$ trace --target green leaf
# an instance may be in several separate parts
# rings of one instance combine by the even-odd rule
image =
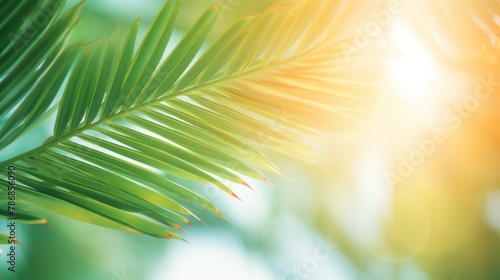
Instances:
[[[65,39],[71,25],[75,22],[79,6],[73,8],[57,20],[34,42],[27,42],[31,47],[16,60],[26,64],[29,69],[10,68],[0,82],[10,90],[0,89],[3,97],[0,108],[13,112],[1,130],[7,134],[0,136],[0,148],[17,139],[35,126],[54,109],[51,104],[58,102],[53,135],[39,147],[0,162],[1,168],[11,165],[20,166],[17,179],[19,197],[23,197],[23,203],[43,208],[77,219],[111,228],[142,233],[158,237],[181,238],[175,232],[184,230],[179,224],[191,224],[191,219],[199,219],[197,206],[224,217],[213,202],[204,197],[198,183],[209,185],[237,198],[236,189],[247,184],[247,177],[265,181],[264,172],[282,173],[265,154],[269,151],[277,152],[312,163],[320,162],[319,155],[302,140],[307,137],[321,139],[322,132],[343,131],[349,124],[359,122],[374,96],[371,92],[375,79],[359,78],[369,71],[380,72],[378,65],[346,63],[338,46],[349,36],[341,20],[346,12],[354,12],[358,6],[353,0],[341,5],[317,1],[293,1],[289,4],[274,6],[259,16],[249,16],[238,21],[211,44],[206,41],[226,2],[211,5],[165,59],[161,59],[170,40],[182,1],[170,0],[164,6],[135,50],[140,20],[133,24],[124,43],[120,45],[114,36],[96,43],[65,45]],[[0,20],[0,29],[7,25],[13,18],[7,16],[5,20]],[[323,11],[328,8],[339,9],[335,17]],[[11,6],[21,11],[28,8],[20,4]]]
[[[13,239],[10,238],[10,235],[6,234],[0,233],[0,244],[11,244],[15,243],[17,244],[21,244],[21,242],[20,242],[16,239],[15,238]],[[12,242],[14,243],[11,243]]]

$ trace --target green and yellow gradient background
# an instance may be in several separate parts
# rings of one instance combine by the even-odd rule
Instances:
[[[328,164],[321,168],[277,156],[273,157],[289,180],[277,176],[268,178],[278,189],[256,184],[255,192],[242,189],[238,192],[244,203],[220,193],[213,193],[211,198],[227,216],[229,223],[214,215],[199,213],[208,226],[197,224],[186,237],[191,244],[107,229],[47,213],[50,225],[21,225],[18,229],[19,249],[15,279],[136,280],[252,279],[391,280],[500,279],[500,138],[499,65],[498,37],[500,14],[477,13],[496,22],[497,29],[484,38],[471,32],[472,22],[457,22],[446,17],[447,12],[457,16],[466,11],[482,10],[479,4],[487,1],[437,1],[443,5],[422,1],[402,1],[402,12],[392,15],[389,24],[380,28],[361,51],[372,52],[388,67],[382,75],[388,82],[373,107],[374,113],[365,121],[370,129],[332,136],[331,143],[317,148]],[[124,37],[130,25],[140,14],[142,23],[140,32],[144,33],[163,3],[159,0],[87,0],[73,35],[74,39],[97,40],[114,32]],[[209,39],[213,39],[241,16],[258,13],[281,1],[243,0],[226,12]],[[191,26],[212,0],[185,0],[178,24],[177,39]],[[488,98],[473,106],[464,104],[485,78],[496,84]],[[326,258],[318,259],[314,252],[328,240],[334,243]],[[373,14],[367,14],[365,22],[353,27],[353,37],[374,21]],[[40,144],[35,140],[17,144],[20,150]],[[430,140],[437,128],[444,136],[440,143]],[[41,140],[50,137],[50,130],[38,128]],[[6,271],[5,248],[0,261],[0,271]],[[372,11],[378,13],[387,6],[380,0]],[[439,44],[425,36],[429,31],[441,39]],[[387,176],[400,176],[397,184],[388,183]],[[446,9],[446,3],[452,3],[458,7]],[[444,13],[432,13],[444,5]],[[466,48],[455,46],[454,42],[462,42]],[[294,274],[298,267],[303,274]]]

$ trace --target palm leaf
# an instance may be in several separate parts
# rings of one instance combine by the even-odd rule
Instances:
[[[0,23],[0,35],[11,40],[2,41],[2,50],[0,54],[0,95],[2,99],[0,106],[0,119],[9,113],[17,106],[16,110],[4,120],[5,124],[0,128],[0,149],[4,148],[18,137],[26,133],[50,115],[55,108],[52,103],[55,99],[74,58],[78,52],[76,47],[65,48],[71,28],[75,23],[79,14],[80,4],[58,17],[64,4],[62,1],[39,1],[35,5],[22,0],[16,7],[15,12]],[[31,20],[25,20],[21,13],[31,14]]]
[[[302,141],[304,137],[322,138],[322,131],[339,131],[360,120],[375,97],[373,87],[378,78],[374,75],[377,65],[355,60],[348,65],[341,49],[350,38],[348,34],[352,25],[346,19],[347,14],[355,20],[364,14],[356,1],[299,1],[272,7],[261,15],[246,17],[237,22],[204,51],[203,46],[225,3],[214,4],[204,13],[165,60],[161,59],[172,33],[180,7],[180,1],[167,1],[137,49],[135,47],[139,21],[135,22],[121,48],[112,40],[94,43],[79,55],[60,100],[53,135],[39,147],[2,162],[0,166],[15,165],[22,171],[18,177],[18,193],[28,202],[74,218],[109,227],[139,232],[158,237],[180,238],[175,232],[192,217],[197,218],[192,209],[195,203],[221,216],[220,211],[204,197],[196,185],[179,183],[184,179],[211,185],[235,197],[234,184],[247,185],[247,178],[264,180],[263,172],[281,173],[266,155],[267,151],[273,151],[313,163],[319,163],[317,154]],[[47,111],[45,98],[23,99],[32,112]],[[18,122],[26,114],[19,106],[12,115],[12,122]],[[62,55],[72,56],[75,51],[71,48],[64,48]],[[63,74],[67,69],[57,64],[54,71]],[[15,100],[22,100],[24,92],[13,94]],[[5,143],[16,140],[17,135]]]

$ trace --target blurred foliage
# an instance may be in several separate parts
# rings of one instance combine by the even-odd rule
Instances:
[[[74,39],[97,40],[117,32],[125,39],[130,24],[140,16],[142,22],[142,26],[149,26],[156,15],[156,12],[163,6],[164,1],[160,0],[138,1],[120,1],[116,0],[110,1],[90,0],[86,0],[82,10],[79,24],[75,26],[74,31],[72,35]],[[245,16],[261,13],[271,6],[283,2],[280,0],[254,0],[250,1],[240,0],[236,0],[226,6],[219,19],[217,24],[209,35],[208,40],[211,41],[217,38],[230,26],[239,19]],[[207,7],[218,2],[211,0],[185,0],[176,24],[176,28],[180,31],[187,32],[206,9]],[[78,0],[70,0],[67,5],[78,3]]]

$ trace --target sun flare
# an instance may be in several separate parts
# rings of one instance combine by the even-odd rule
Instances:
[[[421,44],[413,32],[402,24],[398,23],[393,26],[391,36],[396,49],[396,57],[391,64],[391,68],[392,74],[396,82],[397,87],[400,91],[402,98],[411,103],[417,103],[422,104],[428,99],[432,90],[432,81],[438,73],[438,68],[437,64],[427,50]]]

